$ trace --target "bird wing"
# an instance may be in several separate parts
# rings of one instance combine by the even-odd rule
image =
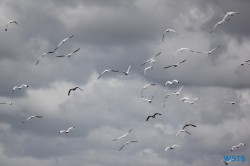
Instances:
[[[58,55],[55,57],[65,57],[65,55]]]
[[[83,90],[81,88],[77,87],[74,88],[81,90],[82,92]]]
[[[151,116],[152,119],[154,117],[150,115],[150,117],[149,115],[146,119],[147,122]]]
[[[147,101],[148,101],[148,102],[152,100],[149,100],[149,99],[142,97],[144,98],[140,98]]]
[[[175,93],[180,93],[182,89],[184,86],[183,86]]]
[[[122,150],[125,145],[122,145],[118,151]]]
[[[68,93],[68,97],[70,94],[73,89],[69,89]]]
[[[169,147],[168,145],[165,149],[165,152],[171,148]]]
[[[68,132],[76,127],[70,127],[65,131]]]
[[[222,46],[220,45],[218,45],[218,46],[209,51],[210,52],[212,53],[213,52],[220,47]]]
[[[130,70],[131,66],[130,64],[129,66],[126,73],[128,74]]]
[[[165,34],[165,31],[162,36],[162,42],[163,42]]]
[[[182,63],[186,62],[187,59],[186,59],[182,60],[182,61],[178,63],[178,65]]]
[[[154,95],[151,97],[151,102],[153,99],[157,93],[157,90]]]
[[[34,117],[39,118],[43,118],[43,116],[37,115]]]
[[[75,53],[79,51],[81,49],[79,48],[75,50],[71,53]]]
[[[190,125],[188,124],[187,124],[183,126],[182,130],[183,130],[188,126]]]
[[[213,27],[211,31],[208,33],[212,33],[215,28],[219,25],[219,22],[217,22]]]
[[[166,69],[172,67],[176,66],[174,65],[170,65],[162,68]]]
[[[179,133],[183,131],[184,130],[179,130],[176,135],[177,137]]]
[[[191,134],[191,133],[185,130],[185,132],[189,134],[190,136]]]
[[[172,146],[172,148],[176,147],[180,147],[182,146],[176,144]]]

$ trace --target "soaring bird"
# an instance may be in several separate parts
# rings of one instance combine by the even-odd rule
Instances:
[[[118,72],[118,70],[108,69],[106,69],[103,71],[102,72],[98,77],[97,79],[100,79],[103,74],[110,71],[114,72]]]
[[[234,105],[237,99],[237,97],[232,101],[226,101],[224,102],[229,103],[233,105]]]
[[[160,51],[159,53],[153,56],[153,57],[146,61],[142,64],[140,65],[142,66],[149,62],[150,62],[150,65],[157,60],[154,59],[162,53]]]
[[[124,73],[126,77],[127,74],[128,76],[131,66],[130,64],[126,72],[125,71],[121,72]]]
[[[74,35],[70,35],[72,36],[66,38],[62,40],[54,50],[55,51],[63,44],[73,37],[74,37]]]
[[[179,81],[175,79],[172,81],[165,81],[167,82],[163,85],[165,86],[169,84],[171,85],[176,83],[177,85],[179,82]]]
[[[35,118],[43,118],[43,116],[37,115],[31,115],[33,116],[29,116],[25,121],[21,122],[24,123],[29,120]]]
[[[65,133],[66,134],[70,132],[70,130],[75,129],[75,127],[70,127],[66,130],[61,130],[60,129],[59,134]]]
[[[80,48],[77,49],[70,53],[66,55],[59,55],[55,57],[65,57],[66,56],[70,58],[72,55],[80,50]]]
[[[80,91],[84,91],[82,89],[78,87],[76,87],[69,89],[68,94],[68,97],[73,89],[74,92],[76,89],[82,90]]]
[[[231,150],[232,152],[235,148],[239,148],[241,146],[246,146],[246,144],[242,143],[237,144],[239,145],[232,146]]]
[[[177,137],[180,132],[185,132],[190,135],[192,134],[190,133],[186,130],[182,129],[178,131],[176,135]]]
[[[163,32],[162,39],[162,43],[164,39],[164,38],[167,33],[172,32],[178,34],[178,32],[172,29],[167,29]]]
[[[12,20],[10,21],[8,21],[6,25],[5,31],[9,30],[8,29],[8,25],[10,24],[14,24],[18,26],[20,25],[16,22],[18,21]]]
[[[152,103],[153,100],[157,92],[156,90],[155,94],[150,98],[152,99],[148,99],[143,97],[140,99],[142,99],[150,103]]]
[[[222,46],[220,45],[218,45],[218,46],[214,48],[209,51],[201,52],[195,52],[198,53],[202,53],[210,55],[211,54],[217,49]]]
[[[182,130],[183,130],[187,127],[189,126],[196,127],[198,126],[191,124],[187,124],[183,126]]]
[[[153,66],[149,66],[145,68],[144,71],[144,75],[145,75],[147,70],[152,69],[153,69]]]
[[[24,87],[30,87],[28,85],[24,84],[20,85],[22,86],[14,86],[12,89],[12,91],[15,91],[16,89],[20,90]]]
[[[180,64],[186,62],[187,59],[185,59],[175,64],[164,67],[162,68],[166,69],[172,67],[176,67]]]
[[[112,140],[113,141],[114,141],[127,137],[127,136],[132,130],[131,128],[130,130],[121,136]]]
[[[130,143],[135,143],[139,141],[128,141],[124,143],[118,150],[119,151],[123,149],[125,145],[128,145]]]
[[[193,50],[188,48],[180,48],[175,52],[174,56],[179,52],[183,52],[184,50],[193,52],[197,52]]]
[[[155,118],[156,115],[163,115],[159,113],[154,113],[156,114],[151,115],[146,118],[146,121],[150,120],[148,119],[151,118]]]
[[[171,150],[175,148],[176,147],[182,147],[179,145],[175,144],[171,146],[168,146],[165,148],[165,152],[169,150]]]

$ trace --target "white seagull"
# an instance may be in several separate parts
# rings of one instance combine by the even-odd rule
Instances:
[[[194,50],[187,48],[180,48],[175,52],[174,56],[179,52],[183,52],[184,50],[188,51],[195,52]]]
[[[114,72],[118,72],[118,70],[108,69],[106,69],[103,71],[102,72],[98,77],[97,79],[100,79],[103,74],[110,71]]]
[[[211,54],[217,49],[222,46],[220,45],[214,48],[209,51],[201,52],[195,52],[198,53],[202,53],[210,55]]]
[[[126,142],[120,147],[119,151],[123,149],[124,146],[129,144],[130,143],[135,143],[139,141],[128,141]]]
[[[233,105],[234,105],[237,99],[237,97],[232,101],[226,101],[224,102],[229,103]]]
[[[20,90],[24,87],[30,87],[28,85],[24,84],[20,85],[22,86],[14,86],[12,89],[12,91],[15,91],[16,89]]]
[[[29,116],[25,121],[21,122],[24,123],[29,120],[35,118],[43,118],[43,116],[37,115],[31,115],[33,116]]]
[[[157,90],[155,93],[151,98],[152,99],[148,99],[143,97],[140,99],[142,99],[150,103],[152,103],[153,98],[154,98],[157,93]]]
[[[175,144],[171,146],[168,146],[165,148],[165,152],[169,150],[171,150],[175,148],[176,147],[182,147],[179,145]]]
[[[175,64],[164,67],[162,68],[166,69],[172,67],[176,67],[180,64],[186,62],[187,59],[185,59]]]
[[[62,40],[54,50],[55,51],[63,44],[73,37],[74,37],[74,35],[70,35],[72,36],[66,38]]]
[[[132,130],[131,128],[130,130],[121,136],[112,140],[113,141],[114,141],[127,137],[127,136]]]
[[[162,39],[162,43],[164,39],[164,38],[167,33],[172,32],[178,34],[178,32],[172,29],[167,29],[163,32]]]
[[[160,51],[159,53],[153,56],[153,57],[146,61],[142,64],[140,65],[142,66],[149,62],[150,62],[150,65],[157,60],[154,59],[162,53]]]
[[[65,133],[69,133],[70,130],[75,129],[75,127],[70,127],[66,130],[61,130],[60,129],[59,134],[63,133],[67,134]]]
[[[55,57],[65,57],[66,56],[70,58],[72,55],[80,50],[80,48],[77,49],[70,53],[66,55],[59,55]]]
[[[237,144],[239,145],[232,146],[231,150],[232,152],[235,148],[239,148],[241,146],[246,146],[246,144],[242,143]]]
[[[185,132],[190,135],[192,134],[190,133],[186,130],[182,129],[178,131],[176,135],[177,137],[180,132]]]
[[[18,21],[12,20],[10,21],[6,24],[5,32],[6,31],[8,30],[8,25],[11,24],[16,24],[18,26],[20,25],[16,22]]]
[[[177,85],[179,82],[179,81],[175,79],[172,81],[165,81],[167,82],[163,85],[165,86],[169,84],[171,85],[176,83]]]
[[[153,69],[153,66],[149,66],[145,68],[144,71],[144,75],[145,75],[147,70],[152,69]]]

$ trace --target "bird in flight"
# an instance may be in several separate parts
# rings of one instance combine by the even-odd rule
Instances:
[[[224,102],[229,103],[233,105],[234,105],[237,99],[237,97],[232,101],[226,101]]]
[[[194,127],[198,127],[196,125],[192,124],[187,124],[183,126],[182,130],[183,130],[187,127],[191,126]]]
[[[238,145],[232,146],[231,151],[233,151],[236,147],[238,149],[240,146],[245,147],[247,145],[243,143],[239,143]]]
[[[142,99],[150,103],[152,103],[152,102],[154,98],[157,93],[157,90],[155,93],[151,98],[152,99],[148,99],[143,97],[140,99]]]
[[[80,48],[77,49],[70,53],[66,55],[58,55],[55,57],[65,57],[66,56],[70,58],[72,55],[80,50]]]
[[[147,122],[149,119],[150,118],[155,118],[156,115],[163,115],[159,113],[154,113],[154,114],[147,117],[146,120]]]
[[[74,87],[74,88],[69,89],[68,93],[68,97],[70,95],[71,91],[75,91],[77,89],[82,90],[80,91],[84,91],[82,89],[78,87]]]
[[[223,20],[226,20],[228,16],[233,16],[237,14],[240,14],[240,12],[235,12],[229,11],[231,12],[226,12],[223,18]]]
[[[33,116],[29,116],[25,121],[21,122],[24,123],[29,120],[35,118],[43,118],[43,116],[37,115],[31,115]]]
[[[132,130],[131,128],[130,130],[121,136],[114,139],[111,141],[116,141],[120,139],[122,139],[126,137],[127,137],[127,136]]]
[[[154,59],[162,53],[160,51],[159,53],[153,56],[153,57],[146,61],[142,64],[140,65],[143,66],[147,63],[150,62],[150,65],[157,60]]]
[[[60,129],[59,134],[65,133],[66,134],[70,132],[70,130],[75,129],[75,127],[70,127],[66,130],[61,130]]]
[[[176,83],[177,85],[179,82],[179,81],[175,79],[172,81],[165,81],[167,82],[163,85],[165,86],[169,85],[167,84],[172,85]]]
[[[103,71],[102,72],[98,77],[97,79],[100,79],[103,74],[110,71],[114,72],[118,72],[118,70],[108,69],[106,69]]]
[[[165,152],[169,150],[171,150],[175,148],[176,147],[182,147],[179,145],[175,144],[171,146],[168,146],[165,148]]]
[[[198,53],[202,53],[210,55],[211,54],[217,49],[222,46],[220,45],[218,45],[218,46],[214,48],[209,51],[201,52],[195,52]]]
[[[66,38],[62,40],[54,50],[55,51],[63,44],[67,42],[67,41],[73,37],[74,37],[74,35],[70,35],[72,36]]]
[[[163,32],[162,39],[162,43],[164,39],[166,34],[170,32],[172,32],[178,34],[178,32],[172,29],[167,29]]]
[[[12,89],[12,91],[15,91],[16,89],[20,90],[24,87],[30,87],[28,85],[24,84],[20,85],[22,86],[14,86]]]
[[[126,142],[120,147],[118,151],[121,151],[124,147],[124,146],[129,144],[130,143],[135,143],[139,141],[128,141]]]
[[[19,26],[18,22],[14,20],[10,20],[12,21],[8,21],[5,28],[5,31],[9,30],[8,29],[9,24],[14,24],[18,26]]]
[[[180,132],[185,132],[190,135],[192,134],[186,130],[182,129],[178,131],[176,135],[177,137]]]
[[[166,69],[172,67],[176,67],[181,64],[185,62],[186,62],[187,59],[185,59],[175,64],[164,67],[162,68]]]

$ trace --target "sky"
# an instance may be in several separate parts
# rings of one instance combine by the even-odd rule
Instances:
[[[222,161],[225,155],[244,155],[247,161],[229,163],[233,165],[246,166],[250,164],[250,133],[248,127],[250,123],[250,89],[249,64],[239,65],[249,59],[250,45],[250,13],[249,9],[250,1],[246,0],[128,0],[42,0],[0,0],[0,103],[8,103],[0,105],[0,156],[1,166],[24,166],[28,165],[39,166],[83,166],[147,166],[151,165],[164,166],[199,166],[224,165]],[[215,24],[223,18],[227,11],[241,12],[222,25],[216,27],[213,32],[209,33]],[[185,51],[174,55],[177,49],[184,47],[200,52],[208,51],[220,45],[211,55]],[[161,53],[152,64],[153,68],[144,73],[145,66],[140,65],[161,51]],[[148,99],[155,95],[151,104],[141,98],[141,90],[144,84],[155,83],[144,91],[143,96]],[[42,58],[42,54],[54,50],[61,41],[71,35],[75,35],[62,45],[52,54],[47,55]],[[198,126],[185,128],[192,134],[181,133],[176,137],[176,133],[188,122]],[[103,70],[112,69],[125,72],[130,64],[131,68],[127,76],[120,72],[107,72],[97,79]],[[182,97],[199,98],[194,104],[179,102]],[[166,99],[164,108],[164,95],[175,92],[183,86],[179,96],[172,95]],[[241,142],[245,143],[247,147],[242,147],[231,152],[231,147]],[[169,28],[173,29],[179,33],[167,33],[162,43],[162,33]],[[176,143],[182,147],[165,152],[165,148]],[[12,88],[26,83],[29,87],[12,92]],[[174,68],[162,68],[177,63],[187,58],[187,61]],[[59,134],[60,130],[66,129],[72,126],[76,127],[67,134]],[[115,141],[111,141],[123,134],[132,129],[126,138]],[[16,20],[19,25],[9,24],[7,32],[4,30],[9,20]],[[81,49],[70,57],[55,57],[68,54],[78,48]],[[44,118],[31,119],[23,123],[30,115],[40,115]],[[178,84],[164,86],[165,82],[177,79]],[[163,115],[147,120],[145,118],[157,112]],[[68,90],[77,86],[83,89],[74,91],[68,96]],[[121,151],[117,150],[127,141],[139,141],[126,145]],[[236,99],[235,105],[225,102]]]

